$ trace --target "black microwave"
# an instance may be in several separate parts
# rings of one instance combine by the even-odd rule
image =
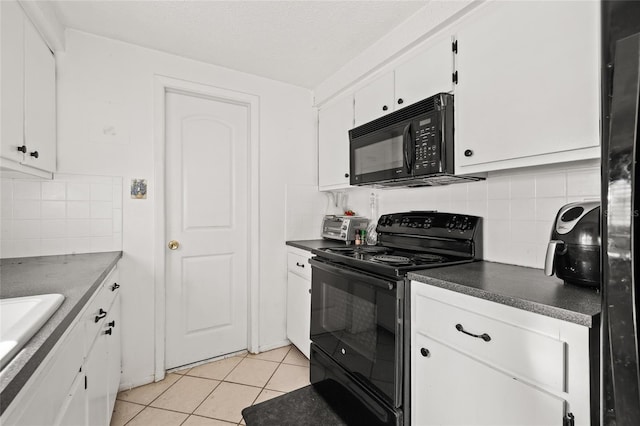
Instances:
[[[453,140],[454,132],[453,95],[446,93],[440,93],[353,129],[349,131],[350,147],[350,185],[396,186],[421,186],[449,184],[462,180],[466,181],[479,179],[474,177],[454,176],[454,161]]]

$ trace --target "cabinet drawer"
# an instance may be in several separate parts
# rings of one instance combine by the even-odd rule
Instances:
[[[565,391],[565,343],[551,337],[517,326],[449,305],[421,295],[416,295],[415,331],[433,338],[462,352],[500,368],[511,374],[534,381],[560,391]],[[465,333],[470,333],[480,337],[475,337]],[[485,335],[484,339],[480,336]]]
[[[118,278],[118,271],[116,267],[103,282],[90,302],[83,316],[82,322],[85,326],[85,334],[86,338],[85,353],[87,353],[92,346],[95,339],[98,335],[103,326],[105,319],[118,291],[114,286]]]
[[[306,278],[311,279],[311,266],[308,261],[310,257],[300,255],[296,253],[288,252],[288,270],[301,276]]]

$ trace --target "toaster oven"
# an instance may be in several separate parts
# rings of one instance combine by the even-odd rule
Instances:
[[[356,231],[366,230],[368,223],[368,219],[363,217],[356,216],[336,215],[327,215],[323,218],[321,234],[323,238],[338,240],[349,242],[355,240]]]

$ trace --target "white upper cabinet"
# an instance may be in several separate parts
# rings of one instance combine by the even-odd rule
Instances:
[[[319,109],[318,145],[319,169],[319,190],[331,190],[349,187],[349,139],[348,132],[353,126],[353,96],[347,96]]]
[[[374,81],[355,92],[355,127],[380,117],[394,110],[394,73],[392,72],[383,75]]]
[[[453,71],[453,60],[452,41],[450,37],[443,37],[426,49],[407,61],[398,66],[395,70],[395,110],[442,92],[450,92],[453,87],[452,77]]]
[[[0,5],[1,27],[0,75],[2,112],[0,118],[0,168],[4,171],[12,171],[44,177],[51,177],[51,173],[56,170],[56,113],[55,58],[42,38],[17,1],[1,1]]]
[[[23,145],[24,99],[24,19],[22,10],[17,2],[1,1],[0,6],[0,56],[0,91],[1,97],[0,101],[2,105],[0,120],[0,156],[18,163],[24,160],[24,154],[17,149]]]
[[[24,163],[32,167],[51,172],[56,170],[56,98],[55,75],[55,61],[54,56],[29,19],[25,19],[24,50],[24,120],[25,143],[27,150]]]
[[[599,157],[599,48],[599,2],[488,2],[456,24],[458,45],[457,66],[459,81],[455,91],[456,153],[456,173],[470,173]]]
[[[419,52],[411,55],[409,59],[397,66],[394,70],[383,75],[355,92],[355,125],[359,126],[389,113],[441,92],[448,92],[452,91],[453,55],[451,37],[447,36],[438,38]]]

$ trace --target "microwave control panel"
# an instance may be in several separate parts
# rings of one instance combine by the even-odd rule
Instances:
[[[417,120],[413,123],[413,135],[415,151],[415,162],[413,168],[416,174],[442,173],[442,169],[441,152],[438,134],[438,123],[436,117],[427,117]]]

